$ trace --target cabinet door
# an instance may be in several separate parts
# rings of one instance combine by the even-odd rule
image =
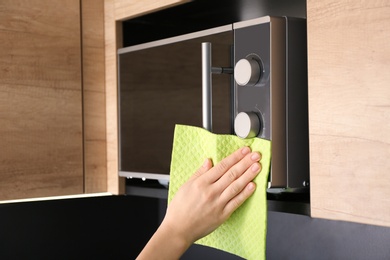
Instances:
[[[81,66],[80,27],[80,0],[63,1],[57,0],[1,0],[0,5],[0,167],[0,200],[83,193],[83,163],[82,118]]]
[[[390,7],[387,1],[340,1],[326,0],[322,1],[310,0],[307,3],[309,86],[311,190],[311,212],[313,217],[351,221],[379,225],[390,226],[390,90],[389,86],[390,48],[389,40],[390,30]]]

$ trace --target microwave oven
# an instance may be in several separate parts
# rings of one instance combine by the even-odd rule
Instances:
[[[183,124],[203,127],[217,134],[235,134],[242,138],[261,137],[272,141],[272,155],[269,182],[269,192],[294,192],[307,191],[309,186],[309,153],[308,120],[306,19],[297,18],[267,16],[200,31],[118,49],[118,57],[119,175],[123,177],[160,180],[162,182],[169,182],[169,170],[175,124]]]

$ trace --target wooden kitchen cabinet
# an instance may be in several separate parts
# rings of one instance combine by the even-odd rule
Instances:
[[[313,217],[357,222],[377,225],[390,226],[390,86],[390,45],[388,41],[390,33],[390,7],[387,1],[339,1],[327,0],[323,1],[307,0],[309,100],[311,198],[311,213]]]
[[[104,91],[104,27],[103,16],[104,0],[92,1],[85,0],[61,1],[36,0],[32,1],[0,1],[0,115],[0,200],[100,192],[107,190]]]
[[[82,60],[83,110],[84,168],[84,193],[90,193],[103,192],[107,191],[106,135],[105,80],[105,66],[104,21],[104,0],[81,0],[81,32],[82,42],[81,46],[82,52]]]
[[[151,1],[117,0],[71,0],[67,1],[55,0],[0,0],[0,186],[0,200],[16,199],[101,192],[120,193],[123,185],[118,176],[117,168],[116,123],[116,93],[116,64],[111,63],[116,59],[116,46],[120,44],[120,34],[116,34],[118,21],[127,17],[139,15],[183,2],[178,0]]]
[[[0,200],[83,193],[83,156],[81,58],[80,37],[80,6],[78,0],[68,1],[36,0],[31,1],[15,0],[1,0],[0,5],[0,150]]]
[[[99,192],[122,193],[124,188],[123,179],[118,178],[117,93],[117,68],[116,51],[121,45],[121,20],[186,2],[186,0],[139,1],[135,0],[72,0],[68,1],[52,0],[1,0],[0,8],[0,200]],[[390,226],[390,161],[390,91],[389,84],[390,46],[387,39],[390,32],[390,8],[386,1],[374,1],[366,2],[325,0],[321,1],[307,0],[310,144],[311,202],[311,213],[312,217],[350,221],[377,225]]]

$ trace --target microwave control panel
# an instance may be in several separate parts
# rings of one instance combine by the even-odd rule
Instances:
[[[284,17],[273,17],[268,16],[234,24],[234,111],[235,115],[234,128],[236,135],[242,138],[258,137],[267,139],[272,141],[272,159],[269,185],[270,189],[281,189],[294,191],[301,189],[306,190],[309,182],[308,114],[307,77],[306,32],[306,23],[304,19],[296,19]]]

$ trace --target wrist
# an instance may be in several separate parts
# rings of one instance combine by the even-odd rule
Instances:
[[[161,233],[176,245],[176,249],[179,252],[183,253],[191,246],[194,241],[191,240],[185,230],[180,230],[179,225],[176,225],[170,221],[164,219],[162,223],[159,228]]]
[[[192,243],[186,240],[175,227],[171,227],[165,220],[163,222],[154,234],[137,258],[137,260],[159,259],[166,260],[175,259],[179,259]]]

